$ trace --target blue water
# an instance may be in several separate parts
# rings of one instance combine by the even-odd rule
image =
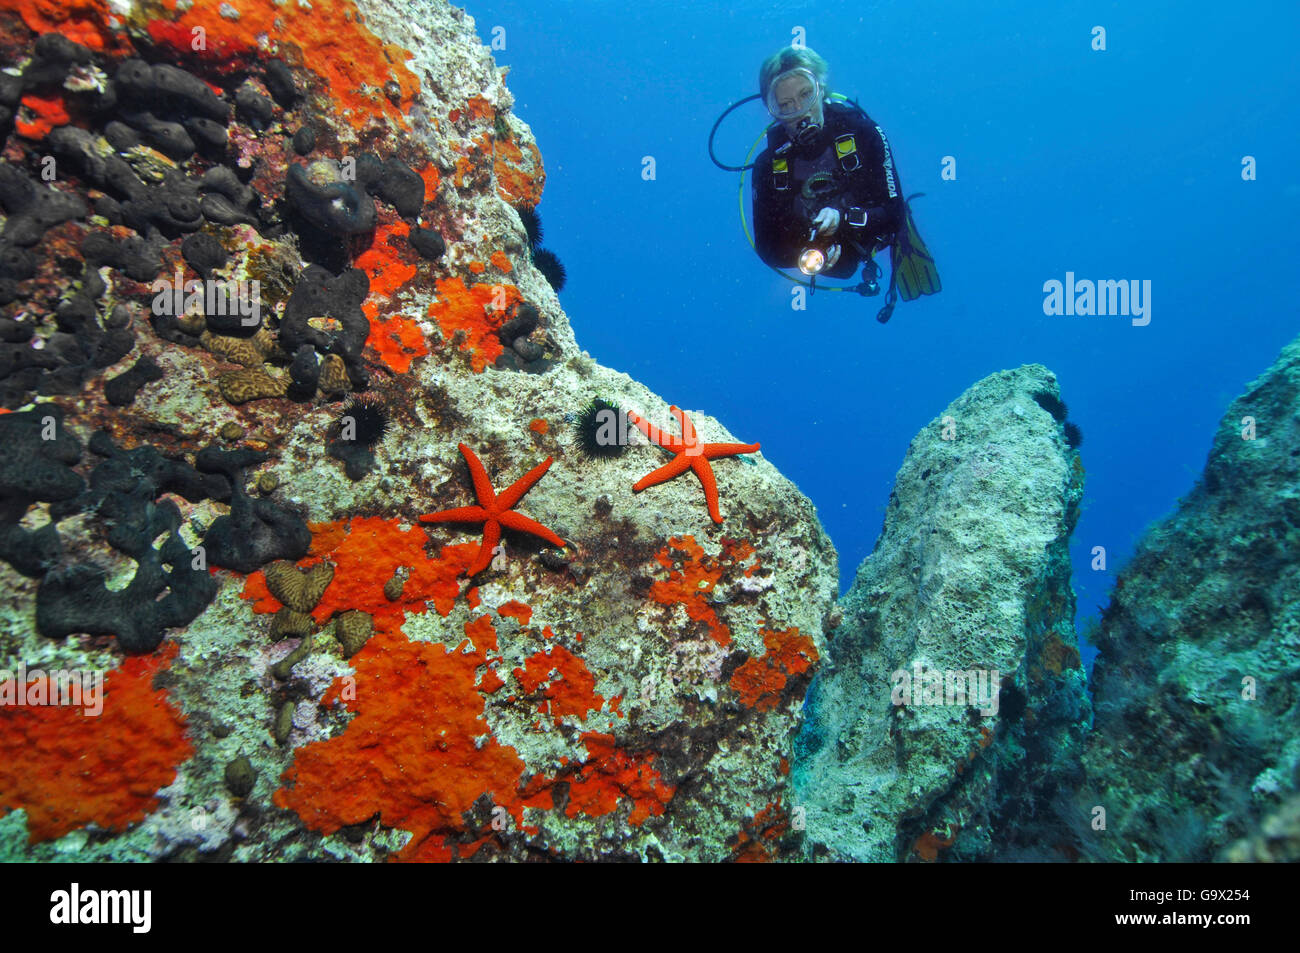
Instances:
[[[560,298],[582,346],[601,362],[638,378],[673,403],[713,414],[743,441],[761,441],[764,454],[812,499],[839,552],[843,588],[876,541],[894,477],[912,437],[962,391],[990,372],[1036,361],[1052,369],[1084,438],[1086,501],[1072,545],[1080,625],[1094,616],[1145,527],[1193,487],[1225,408],[1297,332],[1295,224],[1300,210],[1300,90],[1293,48],[1300,33],[1300,3],[1056,3],[861,2],[692,4],[469,0],[484,44],[503,26],[506,49],[494,53],[542,151],[548,175],[541,211],[546,245],[561,255],[570,279]],[[943,293],[899,305],[889,325],[873,320],[881,300],[818,292],[803,313],[790,310],[790,284],[758,262],[739,227],[736,175],[713,167],[705,147],[713,121],[732,101],[755,92],[760,61],[791,41],[796,26],[831,66],[831,87],[858,100],[889,136],[905,193],[921,191],[914,215],[942,273]],[[1151,322],[1139,328],[1123,317],[1045,316],[1043,283],[1068,272],[1090,279],[1150,279]],[[721,161],[738,166],[768,119],[753,102],[729,116],[717,138]],[[1258,180],[1243,182],[1240,163],[1246,154],[1257,158]],[[940,180],[943,156],[956,158],[956,181]],[[1090,569],[1095,545],[1107,549],[1107,571]],[[1107,28],[1105,52],[1090,49],[1095,25]],[[644,156],[654,157],[656,178],[642,179]]]

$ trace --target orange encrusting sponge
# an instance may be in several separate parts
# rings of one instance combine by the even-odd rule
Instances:
[[[193,28],[204,27],[206,44],[235,53],[255,54],[259,48],[258,37],[263,34],[271,41],[298,46],[303,52],[303,65],[323,78],[323,85],[348,123],[356,129],[364,129],[376,114],[407,130],[406,115],[419,88],[418,78],[404,66],[411,54],[397,45],[383,43],[359,22],[360,18],[353,4],[344,0],[310,4],[289,3],[279,4],[266,0],[193,0],[184,11],[178,11],[178,0],[162,0],[172,19],[152,22],[149,29],[156,42],[180,41],[182,51],[191,51]],[[231,7],[240,14],[236,21],[221,16],[222,7]],[[394,104],[383,89],[395,82]]]
[[[811,638],[801,635],[796,626],[783,631],[763,631],[766,652],[761,658],[751,658],[735,670],[729,683],[739,695],[742,704],[760,711],[767,711],[776,707],[790,675],[804,672],[819,659],[819,654]]]
[[[484,795],[528,834],[538,830],[523,823],[525,807],[553,809],[552,787],[559,780],[570,780],[568,816],[608,814],[625,798],[632,800],[630,824],[664,812],[674,792],[653,767],[654,753],[633,754],[613,745],[613,736],[588,732],[581,735],[590,755],[585,763],[568,765],[555,777],[531,771],[513,747],[498,742],[485,718],[485,699],[507,684],[499,671],[498,636],[488,613],[464,624],[465,638],[455,647],[409,640],[400,627],[407,614],[425,612],[429,601],[443,617],[450,613],[458,595],[458,577],[475,557],[476,543],[442,547],[434,559],[424,554],[425,533],[417,526],[402,530],[398,519],[356,517],[341,523],[310,524],[314,541],[301,569],[325,558],[335,565],[335,575],[311,614],[323,624],[339,611],[358,609],[372,614],[375,635],[350,660],[356,675],[335,680],[320,704],[342,704],[357,714],[341,735],[300,747],[273,803],[296,812],[310,828],[327,834],[378,815],[383,824],[413,832],[414,837],[396,858],[409,861],[444,861],[472,855],[493,833],[473,828],[467,816]],[[524,693],[540,692],[552,716],[582,719],[605,703],[584,660],[557,644],[548,655],[539,651],[511,674]],[[276,612],[280,607],[259,571],[248,576],[243,593],[256,613]],[[498,607],[497,616],[529,624],[533,609],[514,599]],[[398,600],[388,600],[383,587],[400,565],[410,571]]]
[[[152,655],[128,657],[103,679],[103,711],[98,717],[84,715],[84,709],[58,705],[0,707],[0,809],[25,808],[31,843],[56,838],[92,823],[102,829],[120,831],[143,819],[158,806],[157,791],[175,781],[178,766],[194,754],[181,713],[169,703],[165,691],[153,689],[154,675],[166,668],[178,649],[173,641]]]
[[[524,300],[515,285],[480,283],[466,287],[461,277],[438,279],[436,287],[438,299],[430,305],[428,315],[437,320],[445,338],[450,340],[457,331],[465,333],[460,348],[471,352],[471,364],[475,373],[481,372],[504,352],[504,347],[496,334],[509,315],[512,308]]]
[[[526,767],[514,749],[496,742],[487,723],[476,672],[487,663],[488,644],[480,632],[471,652],[469,639],[453,649],[436,643],[411,642],[399,631],[379,630],[351,661],[355,668],[355,691],[346,691],[350,679],[338,679],[322,700],[322,705],[338,700],[357,714],[342,735],[299,748],[293,765],[284,773],[285,787],[275,792],[274,804],[296,811],[309,827],[327,834],[377,815],[383,824],[411,831],[414,836],[398,859],[415,859],[430,836],[465,832],[464,815],[484,793],[522,825],[524,807],[552,807],[550,789],[528,792],[520,786]]]
[[[731,642],[730,628],[720,620],[708,600],[708,596],[725,571],[714,559],[708,557],[692,535],[670,538],[669,544],[657,553],[655,558],[665,568],[669,570],[668,579],[655,581],[651,586],[649,594],[651,599],[664,605],[681,604],[692,620],[704,622],[711,636],[723,647]],[[678,571],[674,569],[673,551],[687,556]]]

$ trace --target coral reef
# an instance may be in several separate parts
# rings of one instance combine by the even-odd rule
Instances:
[[[979,381],[916,436],[900,471],[878,544],[838,606],[836,557],[809,501],[760,454],[703,411],[683,411],[581,351],[557,298],[565,269],[541,243],[542,155],[470,18],[441,0],[282,3],[277,0],[79,0],[73,6],[25,2],[0,12],[0,138],[0,659],[0,860],[225,861],[1296,859],[1296,643],[1300,341],[1229,410],[1199,485],[1141,544],[1096,632],[1095,725],[1075,639],[1067,546],[1082,496],[1081,435],[1049,370],[1033,364]],[[102,710],[92,716],[13,672],[103,676]]]
[[[631,486],[663,457],[633,429],[621,455],[596,466],[573,447],[561,422],[592,395],[666,421],[665,401],[581,352],[516,207],[536,207],[545,183],[541,154],[471,21],[441,0],[282,4],[267,0],[86,3],[66,18],[37,3],[0,13],[0,37],[20,68],[0,78],[0,207],[0,433],[13,451],[0,462],[0,664],[107,673],[103,717],[0,705],[0,858],[115,860],[759,860],[797,857],[789,762],[805,689],[826,651],[821,631],[838,579],[834,553],[808,501],[760,455],[718,466],[714,480],[727,512],[709,520],[695,487],[678,480],[638,497]],[[552,458],[525,508],[564,548],[508,531],[490,547],[419,519],[469,502],[460,445],[472,446],[489,493]],[[732,440],[716,419],[692,411],[702,441]],[[58,768],[79,758],[103,768],[89,781]]]

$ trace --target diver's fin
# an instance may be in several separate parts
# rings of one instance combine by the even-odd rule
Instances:
[[[916,228],[909,208],[907,209],[903,232],[891,247],[891,265],[901,297],[906,301],[911,301],[922,295],[935,294],[941,290],[940,279],[934,261]]]

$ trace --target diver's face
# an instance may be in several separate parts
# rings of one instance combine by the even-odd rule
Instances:
[[[807,112],[817,101],[817,91],[812,81],[805,75],[797,73],[780,79],[773,88],[773,99],[778,115],[782,117],[798,118],[802,114]]]
[[[799,72],[781,79],[774,85],[772,100],[790,138],[801,143],[806,143],[815,138],[823,123],[823,113],[819,91],[809,77]]]

